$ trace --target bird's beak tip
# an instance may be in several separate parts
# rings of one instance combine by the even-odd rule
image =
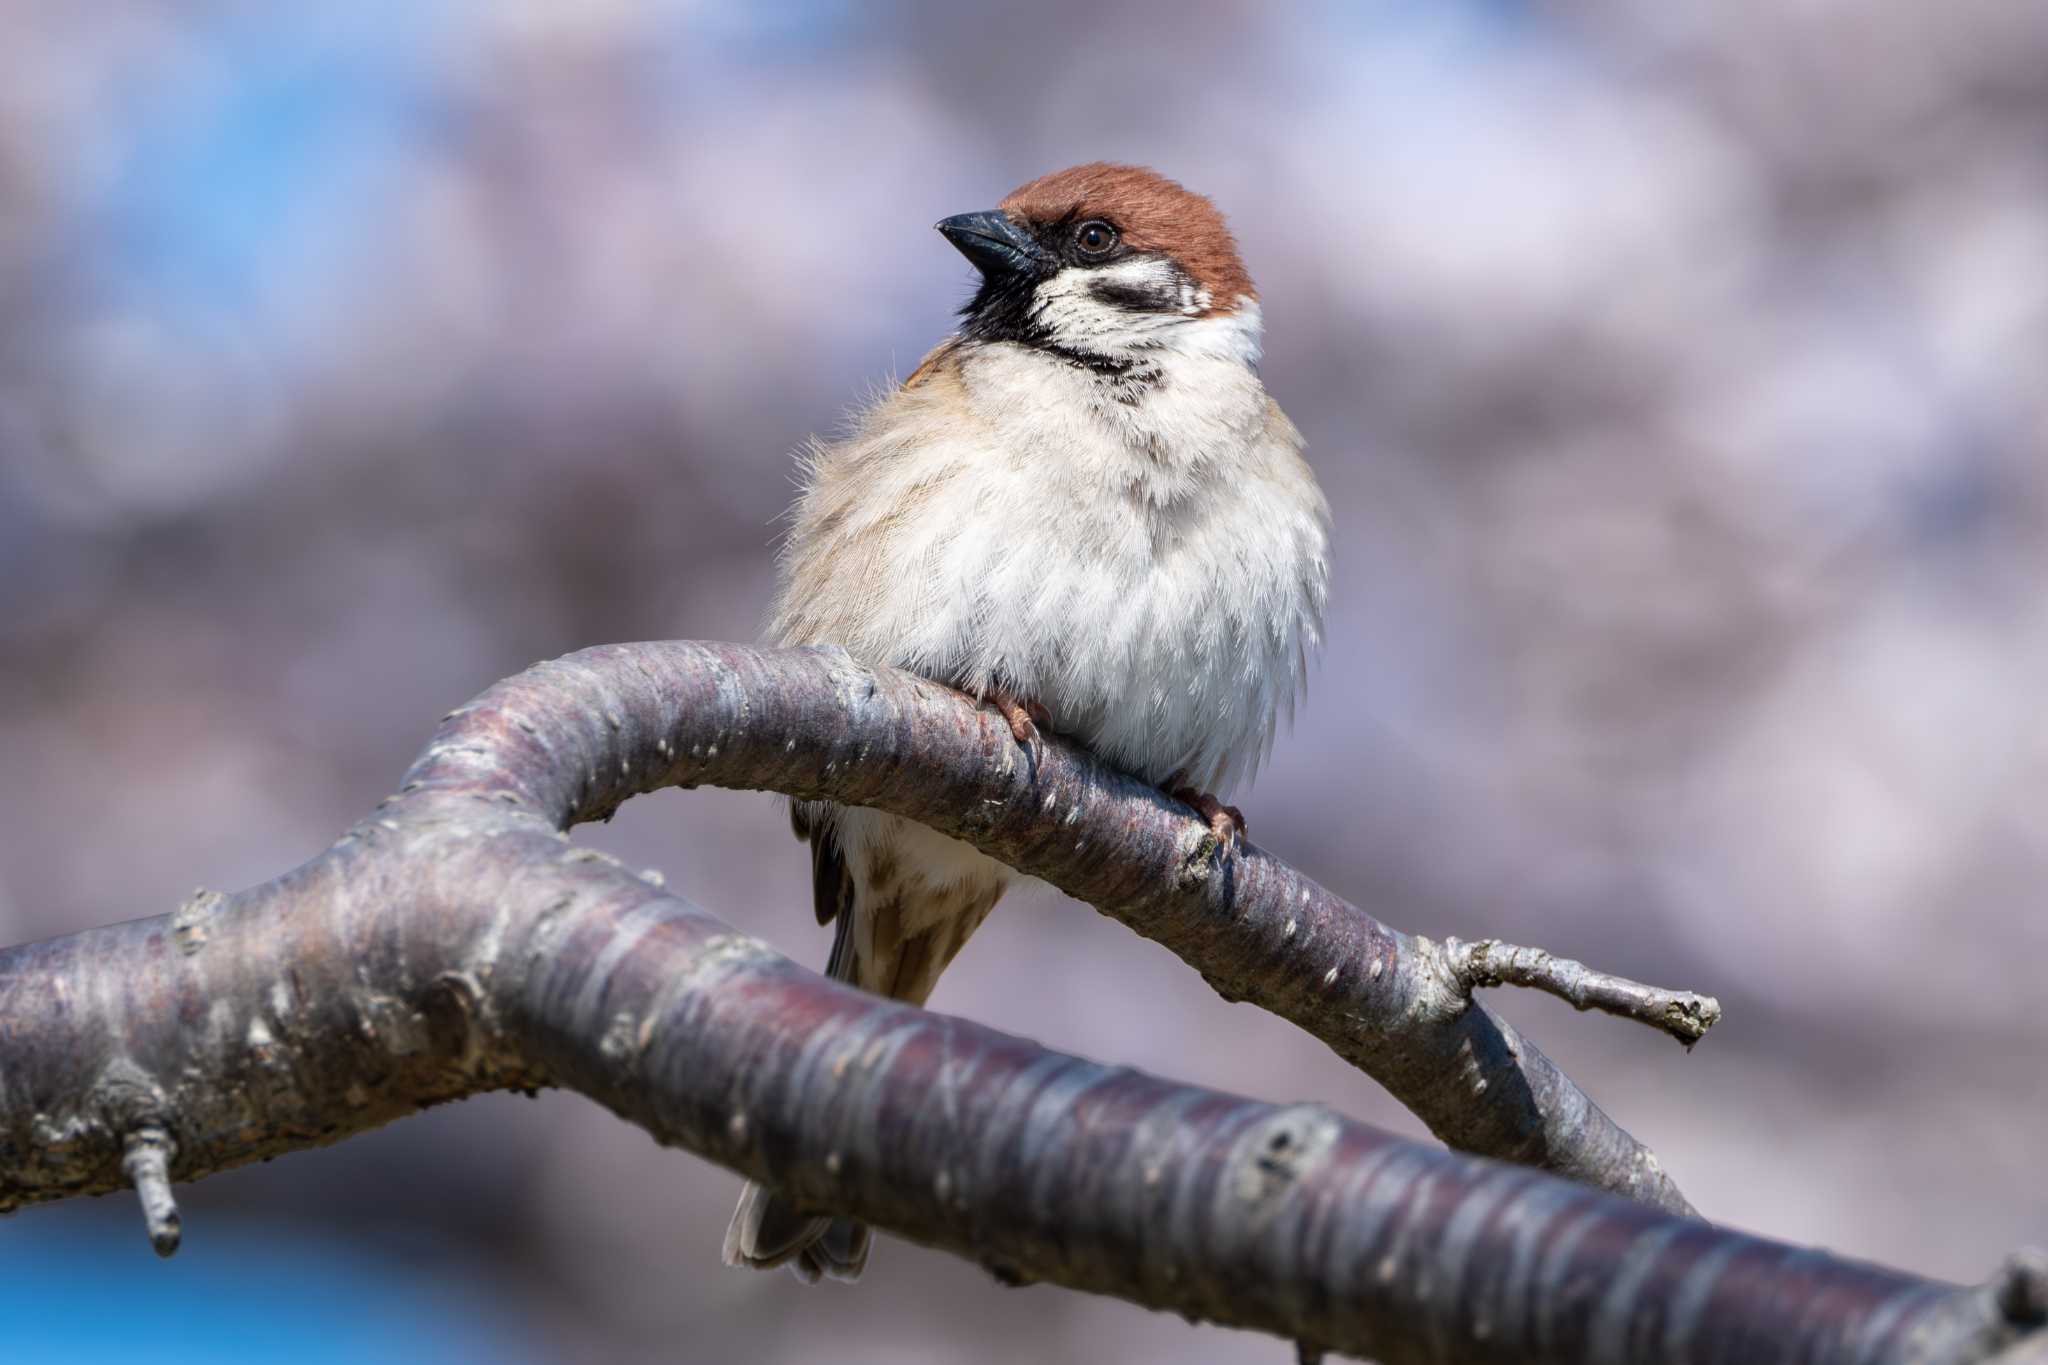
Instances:
[[[940,220],[934,227],[944,236],[986,276],[1007,276],[1027,273],[1036,267],[1041,257],[1041,250],[1030,235],[999,210],[957,215]]]

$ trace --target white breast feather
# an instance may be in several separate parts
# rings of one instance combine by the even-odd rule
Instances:
[[[1183,769],[1191,783],[1224,796],[1264,758],[1280,712],[1292,709],[1318,638],[1327,580],[1327,510],[1292,426],[1266,395],[1249,363],[1257,355],[1257,305],[1246,299],[1235,313],[1193,321],[1177,318],[1155,360],[1160,382],[1127,404],[1103,376],[1037,350],[1009,344],[961,347],[957,365],[885,398],[862,416],[848,439],[812,449],[788,547],[773,633],[785,643],[840,643],[855,654],[984,693],[998,682],[1048,707],[1054,726],[1151,782]]]

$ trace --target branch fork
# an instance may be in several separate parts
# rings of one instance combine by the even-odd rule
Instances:
[[[262,887],[0,954],[0,1015],[10,1029],[0,1104],[0,1209],[133,1186],[159,1253],[176,1248],[180,1226],[169,1183],[351,1135],[467,1093],[559,1084],[809,1207],[852,1216],[1031,1279],[1091,1290],[1336,1351],[1427,1365],[1517,1358],[1742,1363],[1760,1340],[1813,1365],[1939,1365],[2040,1359],[2048,1264],[2022,1255],[1991,1284],[1965,1289],[1773,1244],[1701,1223],[1653,1157],[1473,993],[1492,984],[1528,985],[1695,1040],[1719,1011],[1709,998],[1654,989],[1495,940],[1438,944],[1388,928],[1249,843],[1217,858],[1212,833],[1177,802],[1048,735],[1025,766],[999,719],[927,680],[860,665],[841,652],[680,643],[602,647],[533,668],[452,713],[394,795],[322,855]],[[1403,1141],[1313,1106],[1277,1107],[1091,1063],[825,980],[565,835],[636,794],[674,783],[759,788],[886,809],[931,824],[1071,893],[1180,954],[1220,991],[1286,1016],[1384,1084],[1450,1145],[1518,1166]]]

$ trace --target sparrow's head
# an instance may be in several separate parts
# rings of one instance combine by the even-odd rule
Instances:
[[[980,287],[964,309],[963,333],[978,340],[1014,342],[1044,349],[1093,368],[1122,369],[1160,351],[1203,351],[1256,359],[1260,324],[1256,293],[1221,214],[1210,201],[1147,168],[1093,162],[1041,177],[1010,193],[997,210],[950,217],[935,225],[983,274]]]

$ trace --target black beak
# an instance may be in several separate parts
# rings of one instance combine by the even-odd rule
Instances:
[[[1043,252],[1030,235],[1018,227],[1000,210],[958,215],[941,220],[934,226],[990,281],[1029,273],[1035,270],[1043,258]]]

